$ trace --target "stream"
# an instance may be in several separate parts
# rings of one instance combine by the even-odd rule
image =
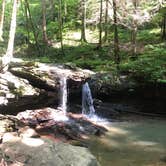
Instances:
[[[109,130],[106,135],[100,138],[96,137],[91,137],[87,143],[90,150],[96,157],[99,162],[100,162],[101,166],[158,166],[166,166],[166,121],[162,120],[143,118],[142,120],[126,122],[114,122],[107,124]]]
[[[86,141],[87,146],[92,153],[97,159],[102,166],[166,166],[166,123],[165,118],[160,118],[165,116],[165,114],[160,113],[159,110],[164,112],[165,105],[157,102],[148,101],[142,100],[131,100],[119,101],[114,100],[106,102],[97,101],[95,109],[95,114],[94,117],[98,117],[95,123],[99,124],[103,124],[108,130],[105,135],[100,137],[92,136]],[[90,90],[85,90],[90,88],[83,85],[83,94],[82,107],[90,112],[94,112],[90,110],[91,104],[93,107],[93,101]],[[71,110],[78,110],[80,105],[75,103],[75,108],[72,106]],[[84,101],[86,98],[89,102]],[[84,110],[82,113],[86,115]],[[90,116],[91,121],[93,118],[91,116]],[[154,112],[155,114],[150,113]],[[91,115],[91,113],[88,114]]]

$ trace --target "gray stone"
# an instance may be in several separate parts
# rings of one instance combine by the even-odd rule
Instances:
[[[40,137],[35,130],[29,127],[30,126],[26,126],[24,127],[19,129],[18,132],[20,137],[24,138],[28,137],[26,138],[35,138]]]
[[[61,143],[57,143],[50,140],[42,139],[31,138],[27,138],[19,141],[11,142],[7,142],[3,144],[2,144],[0,149],[1,153],[0,155],[6,156],[8,157],[3,159],[9,164],[15,164],[17,161],[25,166],[75,166],[99,166],[99,164],[94,156],[87,149],[83,147],[73,146],[69,144]],[[3,157],[1,156],[0,156],[1,159]]]
[[[19,138],[17,133],[15,132],[7,132],[9,133],[4,133],[2,139],[3,143],[8,142],[14,142],[21,139]]]

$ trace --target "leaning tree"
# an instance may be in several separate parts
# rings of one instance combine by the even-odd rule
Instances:
[[[8,70],[9,63],[10,63],[13,57],[14,40],[15,36],[16,26],[17,10],[17,5],[18,7],[19,0],[14,0],[13,3],[12,13],[10,27],[9,37],[7,49],[6,53],[2,58],[2,62],[1,71],[5,72],[6,71]]]

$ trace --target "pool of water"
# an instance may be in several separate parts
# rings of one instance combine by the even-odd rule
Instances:
[[[91,137],[88,143],[90,151],[94,154],[99,162],[100,162],[101,166],[166,166],[166,121],[162,120],[145,119],[138,121],[132,122],[134,121],[128,122],[114,122],[107,124],[109,130],[106,135],[99,138]]]

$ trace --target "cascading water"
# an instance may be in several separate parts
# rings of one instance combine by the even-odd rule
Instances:
[[[93,100],[90,88],[88,82],[87,82],[83,85],[82,90],[82,114],[86,116],[87,118],[96,123],[102,125],[107,124],[108,122],[107,120],[99,117],[95,114],[95,108],[94,110]]]
[[[90,88],[88,82],[87,82],[83,85],[82,90],[82,114],[87,116],[89,117],[93,117],[95,113],[95,109],[94,108],[92,96]]]
[[[67,78],[66,77],[62,77],[60,80],[60,96],[61,94],[60,101],[60,108],[63,112],[65,115],[67,111],[67,96],[68,98],[67,89]]]
[[[52,115],[51,115],[54,120],[57,121],[68,121],[68,117],[66,116],[67,108],[67,94],[68,96],[67,91],[67,77],[61,76],[60,79],[60,101],[58,109],[60,112],[57,114],[56,110],[54,113],[52,110]]]

